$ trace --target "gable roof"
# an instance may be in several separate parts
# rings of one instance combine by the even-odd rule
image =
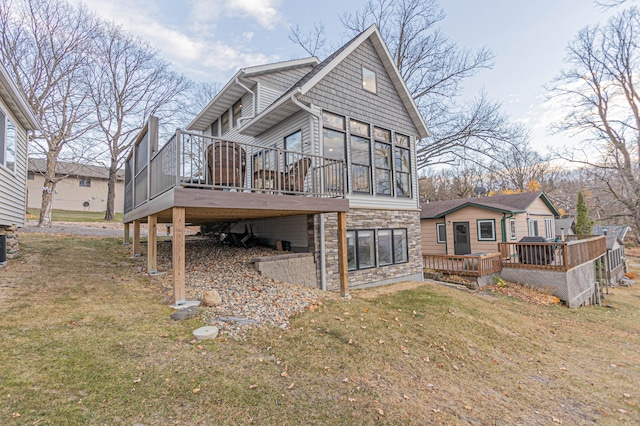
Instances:
[[[89,165],[77,163],[58,161],[56,165],[56,175],[66,175],[78,177],[85,177],[97,179],[108,179],[108,169],[103,166]],[[34,173],[46,173],[46,159],[40,158],[29,158],[28,163],[28,171]],[[124,173],[123,169],[119,169],[116,173],[116,180],[124,180]]]
[[[440,201],[421,204],[421,219],[432,219],[444,217],[446,215],[469,206],[492,210],[504,213],[522,213],[526,212],[533,202],[540,198],[554,215],[558,216],[559,212],[547,196],[542,191],[485,197]]]
[[[218,117],[223,113],[243,95],[248,91],[236,82],[242,79],[263,75],[271,73],[280,72],[296,68],[318,65],[319,61],[316,57],[305,58],[243,68],[238,71],[205,107],[186,127],[187,130],[192,130],[203,131]],[[250,87],[256,84],[253,82],[249,83],[245,81],[246,85]]]
[[[294,101],[293,97],[299,98],[309,92],[313,87],[333,70],[348,56],[365,41],[370,39],[384,66],[386,71],[411,118],[421,138],[429,137],[429,131],[404,81],[397,68],[377,26],[374,24],[348,42],[311,70],[270,106],[240,128],[240,133],[255,136],[270,128],[285,118],[300,110],[300,105]]]
[[[555,234],[560,235],[563,228],[565,231],[565,233],[569,233],[570,230],[572,234],[575,233],[575,219],[572,217],[567,217],[563,218],[558,218],[554,220],[555,226]]]
[[[593,235],[607,235],[608,237],[612,235],[619,237],[623,241],[630,227],[626,225],[595,225],[592,230]]]
[[[8,72],[2,63],[0,63],[0,94],[9,108],[19,121],[22,127],[28,130],[41,130],[41,126],[32,109],[28,104],[26,100],[10,76]]]

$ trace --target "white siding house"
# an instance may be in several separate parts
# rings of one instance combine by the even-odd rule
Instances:
[[[0,232],[4,243],[9,232],[12,239],[16,227],[24,226],[26,211],[27,152],[28,138],[27,131],[40,129],[39,124],[30,107],[18,88],[12,80],[4,66],[0,63]]]

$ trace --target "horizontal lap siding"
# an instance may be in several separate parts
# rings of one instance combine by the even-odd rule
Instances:
[[[467,207],[445,216],[446,222],[447,238],[450,248],[450,253],[454,253],[454,235],[453,226],[454,222],[469,222],[469,234],[472,253],[494,252],[498,252],[498,242],[502,242],[501,222],[502,218],[502,214],[490,210],[473,207]],[[495,220],[495,227],[496,241],[479,241],[478,237],[477,220],[491,220]]]
[[[421,228],[422,252],[423,255],[428,254],[447,254],[447,249],[446,251],[447,244],[437,242],[437,223],[443,223],[442,219],[423,219],[420,224]]]
[[[261,145],[268,146],[274,145],[278,148],[284,148],[284,137],[289,135],[299,130],[302,130],[302,142],[303,152],[308,153],[312,153],[312,149],[311,145],[312,141],[311,136],[311,130],[309,126],[309,114],[305,112],[299,112],[288,118],[256,137],[256,143]]]
[[[15,173],[0,165],[0,225],[5,225],[9,226],[14,225],[23,226],[25,221],[26,189],[27,138],[26,132],[20,125],[18,121],[10,114],[9,110],[4,103],[0,103],[0,107],[9,117],[16,127],[16,146]]]

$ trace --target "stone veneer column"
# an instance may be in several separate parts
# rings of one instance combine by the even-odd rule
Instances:
[[[19,244],[17,232],[17,228],[13,226],[6,227],[0,228],[0,235],[4,234],[6,237],[6,255],[7,259],[12,259],[16,257],[19,253]]]

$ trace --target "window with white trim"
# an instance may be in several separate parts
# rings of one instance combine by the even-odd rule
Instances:
[[[377,82],[376,75],[375,71],[369,69],[363,66],[362,69],[362,84],[364,89],[372,93],[377,94]]]
[[[0,109],[0,164],[15,173],[16,137],[16,127],[8,116]]]
[[[550,239],[555,237],[554,236],[553,221],[551,218],[546,218],[544,219],[545,225],[545,232],[546,238]]]
[[[536,219],[529,219],[528,225],[529,231],[529,236],[539,236],[538,225],[538,220]]]
[[[489,220],[477,220],[477,229],[478,241],[496,241],[495,224],[495,220],[491,219]]]
[[[510,224],[510,239],[512,240],[516,240],[517,238],[517,234],[516,219],[512,218],[511,218],[509,222]]]
[[[392,195],[391,190],[391,169],[392,165],[391,150],[391,131],[377,127],[374,127],[374,138],[375,142],[374,149],[375,179],[375,189],[377,194],[386,195]]]
[[[443,244],[446,243],[446,224],[444,223],[438,223],[436,224],[437,236],[437,243]]]

